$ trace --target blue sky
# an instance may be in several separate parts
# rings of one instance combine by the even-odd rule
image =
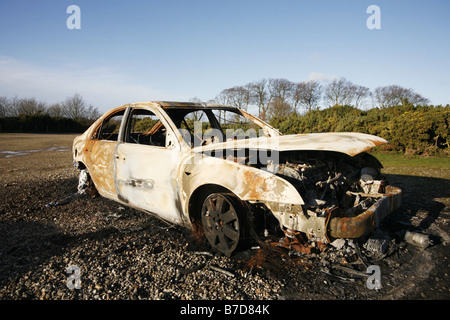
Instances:
[[[48,103],[59,102],[77,92],[101,111],[131,102],[149,100],[174,100],[185,101],[195,97],[205,101],[214,98],[221,90],[265,78],[284,78],[295,81],[344,77],[357,84],[374,89],[379,86],[395,84],[412,89],[430,99],[432,104],[450,104],[450,98],[450,1],[365,0],[315,1],[260,0],[118,1],[50,0],[42,1],[0,0],[0,96],[34,97]],[[370,14],[365,12],[369,5],[379,5],[381,12],[381,30],[370,30],[365,26]],[[65,23],[70,15],[65,10],[73,4],[81,8],[81,30],[69,30]]]

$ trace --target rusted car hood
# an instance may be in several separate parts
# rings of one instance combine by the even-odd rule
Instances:
[[[319,150],[341,152],[353,156],[377,146],[389,143],[384,139],[373,135],[358,133],[311,133],[308,134],[284,135],[270,138],[264,137],[228,141],[220,143],[215,143],[204,146],[200,146],[193,149],[194,152],[198,152],[218,150],[248,148],[255,149],[286,151],[303,150]]]

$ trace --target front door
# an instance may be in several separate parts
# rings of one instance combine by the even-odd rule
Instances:
[[[164,219],[177,223],[181,222],[181,216],[177,206],[177,198],[176,167],[179,151],[172,146],[166,147],[166,128],[156,115],[147,109],[132,109],[125,130],[124,141],[118,145],[115,155],[116,181],[116,191],[120,200],[132,206],[154,213]]]

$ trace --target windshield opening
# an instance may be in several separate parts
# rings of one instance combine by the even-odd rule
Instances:
[[[233,140],[247,139],[256,137],[265,136],[263,129],[260,125],[250,120],[246,117],[237,109],[218,108],[166,108],[165,110],[176,126],[186,143],[192,147]]]

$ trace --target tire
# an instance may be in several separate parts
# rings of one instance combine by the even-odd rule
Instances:
[[[201,217],[204,233],[211,247],[225,255],[229,256],[238,248],[243,244],[246,224],[245,221],[245,209],[238,199],[234,195],[219,193],[213,193],[206,198],[203,203],[201,213]]]

